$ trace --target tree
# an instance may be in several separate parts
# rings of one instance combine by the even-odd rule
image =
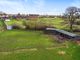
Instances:
[[[80,9],[76,7],[68,7],[66,10],[65,14],[64,14],[67,18],[69,22],[70,30],[73,31],[73,27],[74,23],[75,22],[77,18],[80,13]]]

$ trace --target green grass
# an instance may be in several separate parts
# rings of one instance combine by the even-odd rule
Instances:
[[[62,43],[58,43],[53,40],[55,39],[52,39],[48,36],[42,33],[44,32],[40,31],[30,31],[16,30],[10,30],[12,31],[8,31],[0,32],[0,60],[80,60],[79,55],[80,57],[79,51],[80,53],[80,46],[79,46],[74,43],[69,41]],[[63,55],[58,54],[58,51],[64,51],[67,52]],[[51,48],[52,46],[52,49],[45,49],[47,48]],[[36,50],[35,51],[34,49],[38,49]],[[66,47],[67,45],[68,47],[68,48]],[[31,49],[32,49],[34,50],[30,50]]]
[[[10,49],[26,48],[30,48],[41,47],[46,47],[51,46],[52,42],[51,42],[49,37],[44,35],[41,31],[23,31],[19,30],[15,31],[17,30],[11,30],[13,31],[9,31],[1,32],[0,35],[0,50],[3,49],[1,50],[9,48]],[[4,43],[3,44],[3,42],[4,42]]]
[[[0,59],[3,60],[72,60],[72,57],[71,56],[66,54],[67,55],[58,55],[57,51],[58,52],[57,50],[38,50],[36,51],[29,51],[18,53],[14,53],[14,52],[10,54],[4,54],[0,55],[2,56]],[[5,58],[4,59],[4,57],[5,57]]]
[[[14,20],[16,19],[9,21],[4,22],[8,25],[12,25],[17,24],[23,24],[23,20]]]
[[[64,24],[64,20],[60,18],[57,18],[53,20],[53,24],[56,28],[61,29],[65,28],[66,25]]]
[[[64,24],[64,20],[61,18],[42,18],[38,19],[46,23],[51,25],[56,28],[61,29],[65,28],[66,26],[66,24]]]
[[[52,37],[44,34],[43,33],[42,31],[33,31],[25,30],[27,31],[21,30],[11,30],[9,31],[0,32],[0,60],[80,60],[80,52],[79,54],[80,50],[80,46],[70,41],[67,41],[63,43],[57,43],[55,40],[55,38],[50,38]],[[60,18],[54,18],[56,19],[50,18],[42,18],[37,21],[45,22],[46,24],[50,24],[59,29],[64,29],[65,27],[65,25],[63,25],[64,20],[63,20]],[[9,22],[5,22],[10,25],[11,25],[15,23],[23,24],[22,23],[22,21],[15,21],[13,20]],[[64,51],[66,53],[62,55],[58,53],[60,51]],[[47,48],[53,48],[51,49],[45,49]]]
[[[59,29],[61,29],[65,28],[66,25],[64,25],[64,20],[61,18],[39,18],[39,19],[35,21],[31,20],[26,20],[27,25],[29,25],[33,27],[34,27],[36,23],[37,25],[41,23],[45,24],[47,26],[51,26],[55,27]],[[23,23],[24,20],[17,20],[19,21],[15,20],[11,20],[12,21],[5,22],[7,23],[5,24],[12,25],[16,24],[23,25],[24,21]],[[32,24],[33,24],[33,25],[32,26]]]

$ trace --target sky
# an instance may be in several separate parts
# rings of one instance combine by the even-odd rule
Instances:
[[[74,6],[80,8],[80,0],[0,0],[0,11],[11,14],[15,14],[19,13],[24,14],[39,14],[43,15],[41,14],[48,15],[60,15],[64,13],[66,8],[71,7],[69,6]]]

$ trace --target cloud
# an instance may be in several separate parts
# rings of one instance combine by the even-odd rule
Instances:
[[[33,0],[33,5],[34,3],[33,9],[35,13],[40,13],[38,14],[42,13],[45,7],[44,8],[45,4],[45,0]]]
[[[45,0],[35,0],[33,1],[36,7],[41,8],[45,5]]]
[[[29,14],[30,13],[30,14],[51,14],[52,15],[52,14],[57,14],[58,15],[58,14],[61,14],[62,10],[61,7],[58,7],[58,5],[56,6],[55,4],[54,5],[52,4],[50,5],[48,5],[46,0],[0,0],[0,11],[6,12],[6,13],[11,13],[12,14],[12,13],[26,13]],[[53,6],[52,5],[53,5]],[[59,9],[59,10],[58,10]]]
[[[23,4],[22,5],[21,0],[16,0],[18,1],[14,0],[12,1],[10,0],[0,0],[0,10],[5,11],[3,12],[14,13],[23,12],[21,13],[25,12],[25,8]]]
[[[0,0],[1,1],[23,1],[21,0]]]
[[[45,0],[0,0],[0,10],[8,13],[19,13],[17,12],[24,13],[40,13],[43,8],[45,4]]]

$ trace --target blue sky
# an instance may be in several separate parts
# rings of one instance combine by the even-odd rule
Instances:
[[[73,6],[80,7],[80,0],[0,0],[0,11],[3,11],[4,12],[13,14],[18,13],[32,14],[43,14],[54,15],[58,15],[64,13],[65,9],[70,6]]]

